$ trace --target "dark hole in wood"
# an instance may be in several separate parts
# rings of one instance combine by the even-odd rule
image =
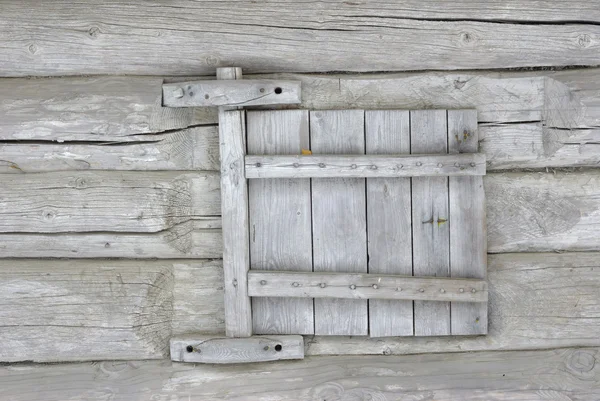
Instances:
[[[192,97],[194,96],[194,92],[189,92],[189,96]]]
[[[189,345],[186,347],[187,352],[189,353],[193,352],[193,346]]]
[[[282,88],[280,87],[276,87],[274,91],[276,95],[277,94],[281,94],[282,92]]]
[[[282,346],[281,344],[277,344],[274,348],[276,349],[274,350],[278,352],[282,350]]]

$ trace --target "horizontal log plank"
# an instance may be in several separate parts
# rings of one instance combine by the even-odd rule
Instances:
[[[303,360],[224,366],[181,364],[168,361],[134,361],[47,365],[0,366],[0,385],[6,398],[14,401],[92,399],[108,399],[116,401],[156,399],[161,400],[305,401],[322,400],[392,400],[397,401],[429,399],[443,401],[463,400],[468,401],[494,400],[515,401],[567,400],[574,401],[588,401],[597,398],[600,381],[600,348],[584,348],[513,352],[493,352],[400,356],[360,356],[309,357]]]
[[[268,80],[246,80],[240,79],[235,81],[219,80],[209,80],[163,84],[163,106],[170,107],[183,107],[252,106],[282,104],[297,104],[301,102],[301,89],[299,81]]]
[[[363,156],[347,155],[323,155],[299,156],[289,155],[267,156],[245,156],[246,178],[322,178],[341,177],[352,178],[401,177],[452,176],[485,175],[486,169],[485,155],[474,153],[470,154],[436,155],[367,155]]]
[[[183,129],[168,133],[135,135],[126,139],[131,140],[137,139],[137,142],[121,142],[85,143],[21,142],[0,143],[0,173],[11,173],[15,174],[41,172],[80,170],[135,170],[139,171],[174,170],[179,171],[202,170],[219,170],[218,132],[216,126],[203,126],[194,128]]]
[[[159,261],[63,260],[0,260],[0,281],[4,290],[0,296],[4,307],[0,309],[0,335],[6,343],[0,352],[0,362],[28,361],[47,362],[85,360],[153,358],[165,357],[169,334],[179,336],[196,333],[218,336],[224,335],[223,276],[221,261],[167,260]],[[366,337],[307,337],[305,347],[306,355],[367,354],[417,354],[421,353],[536,349],[566,347],[600,346],[600,305],[597,301],[600,284],[600,253],[521,253],[488,255],[489,306],[490,324],[488,336],[471,337],[421,338],[412,337],[371,339]],[[171,332],[167,322],[160,320],[164,315],[171,318]],[[157,324],[146,327],[150,321]],[[154,315],[143,312],[153,310]]]
[[[185,337],[178,337],[170,339],[170,355],[172,360],[179,362],[223,364],[242,363],[251,363],[282,360],[299,359],[304,359],[304,341],[302,335],[280,335],[256,336],[241,338],[189,335]]]
[[[488,289],[486,281],[470,279],[454,279],[448,278],[350,273],[298,272],[282,271],[249,271],[248,276],[248,289],[250,297],[279,297],[377,299],[412,300],[470,302],[488,302]]]
[[[301,80],[303,91],[301,108],[316,109],[360,108],[365,109],[460,109],[477,108],[479,121],[480,152],[487,154],[488,171],[531,168],[590,166],[597,167],[600,160],[597,144],[600,140],[600,90],[599,68],[553,72],[410,73],[404,74],[328,75],[281,74],[252,76],[256,79]],[[218,122],[215,108],[165,108],[160,106],[162,79],[154,77],[95,77],[91,78],[10,79],[0,81],[0,138],[3,156],[0,161],[0,172],[36,171],[50,169],[112,169],[174,169],[181,170],[214,169],[218,146],[213,136],[196,136],[196,146],[187,142],[191,139],[187,134],[178,136],[179,129]],[[131,158],[115,159],[120,151],[118,145],[127,142],[143,142],[147,140],[160,142],[130,148]],[[90,151],[71,141],[108,142],[113,146],[96,146]],[[48,148],[32,148],[33,144],[17,141],[62,141]],[[195,157],[189,157],[192,148]]]
[[[220,216],[220,194],[219,175],[214,172],[192,173],[150,172],[139,174],[132,172],[58,172],[22,175],[6,174],[0,176],[0,232],[21,232],[44,233],[102,231],[121,232],[157,232],[171,228],[178,224],[209,216]]]
[[[249,72],[298,72],[436,70],[477,69],[547,66],[598,65],[600,61],[597,38],[600,33],[595,2],[584,4],[580,0],[572,11],[547,0],[523,5],[515,2],[493,6],[464,1],[449,7],[439,1],[423,5],[413,0],[409,4],[395,5],[381,0],[364,3],[321,4],[317,8],[289,1],[266,6],[249,1],[237,2],[235,7],[223,7],[219,3],[204,2],[194,5],[182,0],[166,4],[151,4],[138,0],[124,5],[106,1],[73,3],[63,0],[49,8],[34,2],[25,10],[18,0],[4,2],[0,30],[0,36],[8,38],[0,54],[0,70],[3,76],[93,75],[114,74],[139,75],[175,75],[182,76],[214,74],[215,67],[239,65]]]
[[[0,215],[5,216],[0,222],[0,257],[122,257],[151,258],[222,257],[220,206],[217,173],[148,173],[140,177],[134,173],[117,172],[85,173],[67,173],[26,174],[27,180],[17,180],[21,175],[0,175],[4,190],[0,195]],[[488,231],[488,249],[490,253],[511,252],[590,251],[600,250],[600,239],[597,234],[600,224],[600,171],[589,170],[574,172],[540,173],[501,173],[487,174],[484,178]],[[77,188],[77,178],[93,177],[91,190]],[[46,188],[44,197],[33,195],[24,199],[22,194],[37,194],[31,182],[36,182],[37,188]],[[189,205],[181,200],[186,198],[175,187],[191,183],[189,190],[182,192],[189,195]],[[58,194],[52,203],[48,201],[48,194]],[[87,209],[90,204],[101,204],[101,208]],[[153,202],[139,201],[153,196]],[[99,192],[105,196],[100,200],[95,197]]]

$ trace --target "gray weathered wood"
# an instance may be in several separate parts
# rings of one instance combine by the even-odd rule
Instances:
[[[0,174],[0,186],[2,190],[0,197],[0,232],[23,232],[42,233],[108,231],[117,232],[157,232],[172,228],[176,225],[220,213],[219,190],[219,178],[216,172],[189,173],[161,172],[148,172],[141,174],[134,172],[90,172],[78,171],[20,175],[10,174]]]
[[[452,277],[463,277],[485,279],[487,271],[487,247],[485,209],[485,197],[482,177],[449,177],[450,248],[450,272]],[[450,153],[478,152],[477,114],[475,110],[448,110],[448,149]],[[457,302],[451,302],[451,328],[452,334],[461,335],[487,334],[488,322],[487,316],[488,312],[487,304],[476,304]]]
[[[5,323],[0,336],[5,340],[1,362],[33,360],[43,362],[129,358],[163,358],[169,324],[161,323],[140,335],[131,334],[145,329],[142,322],[154,321],[154,317],[139,312],[162,305],[158,316],[170,315],[173,335],[196,333],[223,335],[225,328],[224,316],[223,275],[221,261],[166,260],[162,261],[143,261],[39,260],[1,261],[0,275],[8,279],[3,284],[0,326]],[[307,337],[305,354],[316,355],[359,354],[410,354],[496,350],[520,350],[563,347],[600,346],[600,305],[597,301],[600,284],[600,253],[521,253],[488,255],[490,328],[488,336],[424,337],[380,338],[323,336]],[[159,288],[144,284],[159,280],[159,272],[167,276]],[[110,294],[111,287],[113,295],[103,303],[97,302],[96,294]],[[173,309],[161,300],[172,292]],[[41,289],[51,292],[24,292],[24,289]],[[135,294],[135,298],[123,298],[115,294]],[[40,327],[38,322],[49,322]],[[70,302],[77,299],[77,306]]]
[[[245,116],[243,111],[219,111],[219,125],[221,157],[221,199],[223,242],[224,278],[225,282],[225,308],[226,334],[231,337],[244,337],[252,335],[251,301],[247,294],[247,286],[246,275],[249,269],[248,194],[243,162],[245,153],[244,139],[245,133]]]
[[[247,179],[260,178],[333,178],[337,177],[356,178],[385,178],[408,177],[485,175],[486,160],[483,154],[470,153],[472,154],[440,155],[408,155],[404,156],[384,155],[366,155],[362,156],[342,155],[315,155],[306,156],[294,155],[286,156],[282,155],[274,156],[245,156],[246,175]]]
[[[249,180],[250,246],[251,269],[267,270],[276,269],[280,266],[288,270],[303,271],[312,271],[311,189],[309,179],[266,179],[268,180]],[[297,153],[309,148],[309,131],[308,110],[291,110],[268,112],[247,112],[248,153],[275,154]],[[314,334],[314,309],[312,300],[276,298],[252,299],[253,331],[257,334]]]
[[[464,302],[488,302],[487,284],[484,280],[440,278],[436,277],[420,277],[393,275],[349,273],[333,273],[278,271],[251,271],[248,275],[248,290],[251,297],[278,297],[319,298],[411,300],[449,301]]]
[[[600,349],[596,348],[544,350],[521,352],[489,352],[433,355],[352,357],[344,356],[306,358],[302,361],[287,361],[225,366],[179,364],[166,361],[105,362],[81,364],[0,366],[0,384],[5,398],[15,401],[30,401],[42,399],[50,401],[105,399],[120,401],[155,399],[162,400],[220,400],[251,401],[375,400],[406,401],[410,400],[471,401],[544,401],[553,400],[588,401],[597,399],[600,382]]]
[[[15,173],[13,174],[74,170],[136,170],[145,171],[168,170],[219,170],[218,130],[216,126],[204,126],[158,134],[141,134],[125,138],[129,141],[137,140],[137,142],[121,142],[121,138],[116,138],[115,142],[91,143],[86,144],[76,143],[60,143],[46,142],[28,143],[12,142],[0,144],[0,173]]]
[[[45,233],[6,233],[0,234],[0,257],[36,257],[89,258],[222,258],[223,252],[221,226],[220,218],[205,218],[187,222],[156,232],[141,232],[137,233],[123,232],[77,232]],[[102,225],[109,224],[105,220]],[[89,230],[93,230],[93,226],[89,226]]]
[[[444,73],[345,75],[316,75],[284,74],[254,76],[259,79],[302,80],[303,98],[300,108],[316,109],[349,108],[382,109],[418,109],[422,108],[455,109],[477,108],[479,120],[480,151],[487,156],[489,170],[580,166],[597,167],[599,161],[598,146],[600,115],[600,86],[596,85],[600,69],[567,70],[556,72],[547,71]],[[160,107],[160,91],[162,79],[154,77],[97,77],[89,78],[13,79],[1,81],[0,90],[0,140],[13,140],[65,141],[64,146],[73,145],[69,141],[98,141],[114,143],[139,142],[150,134],[162,137],[178,135],[176,131],[165,135],[163,131],[217,123],[217,111],[213,108],[172,109]],[[42,169],[48,161],[36,157],[41,155],[26,150],[30,144],[10,144],[15,150],[11,155],[22,149],[31,156],[30,165],[38,164]],[[12,158],[2,157],[0,171],[15,171]],[[189,154],[188,145],[175,150],[159,148],[169,154]],[[86,169],[88,164],[73,162],[70,169]],[[56,152],[65,153],[57,144]],[[112,170],[113,164],[109,161],[107,168]],[[191,164],[187,170],[197,169]]]
[[[358,4],[325,4],[314,8],[288,1],[269,6],[244,1],[226,9],[210,2],[192,5],[184,0],[155,5],[139,0],[126,4],[117,4],[107,1],[73,3],[63,0],[50,9],[34,2],[25,10],[18,0],[4,1],[0,33],[7,40],[1,54],[0,67],[3,76],[109,74],[148,75],[174,75],[213,74],[216,66],[239,65],[252,72],[289,71],[293,72],[434,70],[478,69],[543,66],[600,65],[596,39],[599,34],[597,3],[578,1],[572,11],[549,0],[524,4],[514,1],[491,6],[482,1],[474,3],[465,0],[450,6],[440,1],[423,4],[414,0],[402,5],[391,4],[382,0]]]
[[[414,276],[433,276],[442,277],[449,276],[449,261],[450,251],[449,247],[448,206],[448,177],[427,177],[425,178],[412,178],[412,218],[413,272]],[[411,154],[428,153],[447,153],[447,110],[423,110],[410,112],[411,136]],[[414,301],[414,331],[416,336],[425,336],[446,335],[450,334],[450,304],[440,302]]]
[[[376,179],[367,179],[367,204],[368,268],[369,273],[384,274],[397,274],[412,275],[411,196],[411,184],[409,178],[396,178],[390,179],[378,178]],[[366,151],[367,155],[387,153],[410,154],[410,120],[409,111],[365,111],[365,131]],[[413,301],[370,300],[369,305],[369,333],[371,337],[413,335]]]
[[[210,80],[172,83],[163,85],[163,105],[167,107],[204,107],[227,106],[252,106],[282,104],[296,104],[301,102],[301,89],[299,81],[268,80],[238,80],[229,82],[218,80]]]
[[[0,260],[0,305],[0,337],[3,345],[0,349],[0,360],[4,362],[27,361],[41,362],[141,358],[164,358],[167,354],[167,345],[171,330],[174,279],[172,263],[149,261],[144,262],[124,261],[87,261],[83,263],[64,260],[45,261],[31,260]]]
[[[352,272],[367,272],[365,181],[359,178],[323,178],[312,180],[313,257],[313,271],[318,272],[329,271]],[[319,111],[310,113],[311,151],[316,154],[323,153],[364,154],[364,112],[360,110],[347,110],[343,111]],[[366,335],[368,331],[367,300],[329,300],[317,299],[315,303],[315,333],[330,335]]]
[[[0,121],[0,140],[24,140],[118,142],[136,142],[145,140],[139,135],[148,134],[159,134],[164,131],[217,122],[216,110],[208,108],[196,109],[176,109],[161,107],[161,90],[163,79],[159,77],[103,77],[85,78],[71,77],[69,78],[1,80],[0,85],[0,113],[3,117]]]
[[[182,338],[177,337],[170,340],[170,353],[172,361],[183,362],[219,364],[250,363],[281,360],[304,359],[304,344],[303,337],[299,335],[283,335],[255,336],[244,338],[236,338],[190,335]]]

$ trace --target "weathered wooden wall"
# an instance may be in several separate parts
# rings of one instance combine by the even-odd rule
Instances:
[[[6,0],[0,8],[0,143],[0,362],[61,362],[123,360],[90,364],[44,365],[20,364],[0,367],[1,397],[13,400],[54,399],[287,399],[291,400],[338,399],[593,400],[599,397],[600,261],[600,68],[570,68],[600,66],[600,1],[505,0],[500,2],[419,0],[385,1],[280,2],[183,0],[46,2]],[[488,226],[489,335],[477,337],[420,338],[306,337],[305,361],[222,368],[185,366],[163,361],[139,361],[166,358],[168,337],[189,333],[224,334],[218,135],[216,109],[167,109],[161,106],[161,83],[214,75],[216,66],[243,66],[246,77],[301,79],[304,109],[478,109],[480,151],[486,154],[488,174],[485,178]],[[341,356],[337,354],[381,354],[389,357]],[[530,71],[500,70],[515,67],[534,68]]]

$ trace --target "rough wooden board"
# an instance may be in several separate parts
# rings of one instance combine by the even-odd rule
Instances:
[[[159,172],[146,172],[142,174],[134,172],[81,172],[61,172],[20,175],[8,174],[0,175],[0,186],[2,190],[0,197],[0,232],[7,233],[25,232],[40,233],[106,231],[116,232],[157,232],[172,228],[176,225],[206,216],[220,215],[219,175],[215,172],[189,173]]]
[[[487,272],[487,240],[485,207],[485,197],[482,177],[449,177],[450,249],[450,272],[452,277],[461,277],[476,278],[485,280]],[[477,114],[476,110],[448,110],[448,153],[478,152]],[[487,304],[477,304],[458,302],[451,302],[451,331],[453,335],[475,335],[487,333],[488,321],[487,317],[488,309]]]
[[[412,213],[413,275],[418,276],[435,276],[440,277],[449,276],[449,263],[450,251],[449,246],[448,203],[448,177],[443,177],[411,178]],[[447,153],[447,110],[416,110],[410,112],[410,138],[411,154],[436,153]],[[450,334],[450,304],[444,302],[414,301],[414,335],[421,336],[446,335]]]
[[[148,261],[87,261],[83,263],[72,261],[0,260],[0,305],[0,335],[3,345],[0,351],[0,361],[7,362],[32,360],[37,362],[146,358],[164,358],[168,353],[168,339],[171,333],[174,282],[173,263]]]
[[[323,271],[367,272],[365,180],[358,178],[325,178],[312,180],[313,255],[313,271]],[[360,110],[346,110],[344,111],[319,111],[310,113],[311,150],[315,154],[323,153],[364,154],[365,147],[364,136],[364,112]],[[368,335],[368,313],[366,300],[330,300],[316,299],[315,304],[315,333],[330,335],[340,334],[353,335]]]
[[[463,400],[468,401],[542,401],[555,400],[588,401],[597,399],[600,382],[600,350],[594,348],[517,352],[492,352],[404,356],[338,357],[313,357],[298,361],[292,361],[222,366],[180,364],[163,361],[104,362],[89,364],[66,364],[53,366],[35,365],[0,366],[0,385],[3,389],[3,396],[14,401],[28,401],[42,398],[49,401],[107,399],[114,401],[155,399],[197,401],[204,400],[265,401],[270,400],[293,401],[336,400],[379,400],[402,401],[429,399],[443,401]]]
[[[405,177],[485,175],[486,169],[485,155],[476,153],[449,155],[395,155],[388,151],[389,154],[356,156],[350,155],[309,155],[245,156],[246,178],[334,178],[338,177],[357,178],[392,178]]]
[[[368,272],[372,274],[399,274],[412,275],[411,196],[411,186],[410,179],[391,179],[380,178],[366,180],[367,202]],[[367,154],[384,154],[388,153],[403,154],[410,154],[410,117],[408,111],[365,111],[365,138]],[[413,301],[369,300],[369,335],[373,337],[413,335]]]
[[[225,309],[226,335],[232,337],[246,337],[252,335],[251,301],[247,294],[247,283],[246,276],[250,266],[249,251],[248,188],[244,173],[244,166],[246,126],[244,111],[231,111],[219,110],[219,136],[221,160],[221,199],[223,242],[223,254],[225,293]]]
[[[2,37],[15,38],[6,42],[0,54],[0,70],[3,76],[104,74],[177,75],[213,74],[215,67],[241,65],[249,72],[286,71],[290,72],[438,70],[585,65],[600,65],[597,39],[599,34],[597,11],[585,12],[598,6],[594,1],[570,11],[546,1],[523,6],[512,1],[510,5],[484,6],[484,11],[476,11],[482,2],[450,5],[438,1],[422,6],[415,1],[400,6],[382,1],[364,3],[320,4],[317,8],[289,1],[266,6],[249,1],[237,2],[235,7],[225,7],[221,4],[206,2],[195,4],[182,0],[151,5],[140,0],[126,4],[109,2],[56,2],[51,9],[30,0],[25,10],[19,0],[4,2],[0,31]],[[575,19],[563,20],[563,13]]]
[[[8,233],[0,234],[0,257],[8,258],[21,257],[28,257],[45,258],[49,257],[74,258],[222,258],[223,254],[222,235],[220,228],[221,224],[220,218],[192,221],[176,225],[171,228],[155,233],[132,233],[100,232],[72,233]]]
[[[248,276],[248,289],[251,297],[282,297],[311,298],[380,299],[476,302],[485,303],[488,299],[487,283],[483,280],[442,277],[417,277],[405,275],[389,275],[379,274],[327,272],[297,272],[278,269],[278,271],[249,271]]]
[[[600,249],[600,238],[598,234],[600,226],[600,170],[590,170],[578,173],[535,173],[523,174],[515,173],[497,174],[491,179],[484,179],[487,208],[488,232],[488,251],[492,253],[507,252],[549,251],[562,250],[583,251]]]
[[[170,339],[170,354],[171,360],[181,362],[219,364],[256,363],[260,362],[283,360],[304,359],[304,343],[302,335],[279,335],[255,336],[244,338],[238,338],[207,336],[190,335],[185,337],[178,337]]]
[[[390,338],[380,339],[337,337],[316,337],[312,341],[306,340],[307,347],[306,354],[311,355],[350,353],[357,354],[414,354],[436,352],[456,352],[490,350],[518,350],[566,347],[600,346],[600,339],[597,334],[600,329],[600,304],[598,300],[598,289],[600,285],[600,253],[514,253],[488,256],[489,310],[489,331],[487,336],[420,338]]]
[[[237,78],[238,82],[230,82],[218,80],[206,80],[163,84],[163,105],[167,107],[201,107],[234,106],[238,107],[283,104],[295,104],[300,103],[301,95],[300,81],[264,80],[241,80]]]
[[[195,128],[178,130],[171,133],[134,135],[126,139],[133,141],[137,138],[137,142],[127,142],[81,143],[29,142],[6,142],[0,145],[0,173],[15,173],[13,174],[73,170],[140,170],[145,171],[168,170],[219,170],[218,133],[216,126],[204,126]]]
[[[7,79],[0,81],[0,113],[3,117],[0,122],[0,140],[23,140],[129,142],[143,141],[139,134],[157,134],[169,130],[184,128],[196,125],[216,122],[216,110],[207,108],[195,110],[163,108],[161,104],[161,90],[163,79],[158,77],[109,77],[77,78],[66,78],[40,79]],[[6,16],[7,9],[4,3],[2,17]]]
[[[420,73],[349,75],[317,75],[283,74],[253,76],[260,79],[285,79],[302,81],[303,103],[298,107],[314,109],[342,109],[353,108],[376,109],[460,109],[477,108],[481,150],[488,158],[488,170],[583,166],[599,166],[600,156],[597,144],[600,140],[600,85],[596,85],[600,68],[578,70],[510,72]],[[7,79],[0,81],[0,114],[5,116],[0,123],[1,140],[30,140],[99,141],[115,143],[143,141],[146,134],[158,134],[162,131],[218,122],[215,108],[161,109],[159,101],[161,79],[153,77],[100,77],[96,78]],[[0,171],[11,170],[11,158],[0,162]],[[88,167],[85,163],[73,164],[71,169]],[[44,164],[44,159],[35,159],[30,162]],[[57,145],[56,152],[66,152]],[[202,166],[208,164],[197,159]],[[196,169],[191,164],[187,170]]]
[[[268,270],[280,267],[296,271],[312,271],[312,239],[311,184],[309,179],[267,179],[267,180],[249,180],[250,248],[250,269]],[[288,154],[301,153],[302,149],[309,149],[309,116],[307,110],[291,110],[270,112],[247,112],[247,141],[249,154]],[[253,331],[257,334],[314,334],[314,309],[312,299],[270,298],[252,299],[253,318]]]

